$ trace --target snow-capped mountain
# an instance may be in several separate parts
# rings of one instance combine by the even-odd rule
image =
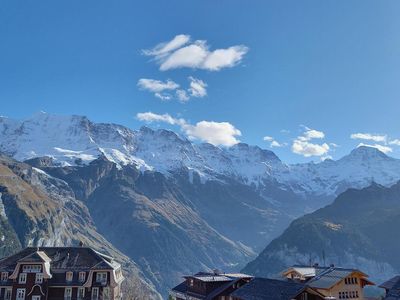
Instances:
[[[0,117],[0,151],[20,161],[24,161],[53,180],[61,180],[79,203],[85,206],[99,234],[103,236],[117,249],[136,262],[149,281],[165,296],[167,289],[179,281],[181,275],[208,268],[230,268],[237,270],[251,259],[273,239],[281,234],[293,219],[325,205],[347,188],[368,186],[372,181],[388,186],[400,180],[400,160],[389,157],[373,148],[359,147],[346,156],[336,161],[290,165],[284,163],[271,151],[242,143],[228,148],[221,148],[205,143],[197,144],[171,131],[162,129],[156,130],[145,127],[135,130],[114,124],[95,123],[82,116],[58,116],[45,113],[39,113],[22,121]],[[81,226],[86,226],[83,219]]]
[[[94,123],[82,116],[59,116],[41,112],[21,121],[0,117],[0,151],[20,161],[36,157],[51,156],[56,164],[61,166],[86,164],[102,155],[119,165],[134,164],[138,169],[157,171],[168,175],[180,169],[185,168],[200,175],[203,180],[217,179],[221,176],[233,177],[247,184],[254,184],[261,187],[267,182],[275,182],[303,197],[310,195],[334,196],[350,186],[363,187],[374,181],[383,185],[389,185],[400,179],[400,160],[392,158],[373,148],[359,147],[347,156],[335,161],[329,160],[319,163],[288,165],[284,163],[271,151],[241,143],[229,148],[219,148],[207,143],[195,144],[171,131],[162,129],[154,130],[144,126],[139,130],[132,130],[126,127],[114,124]]]

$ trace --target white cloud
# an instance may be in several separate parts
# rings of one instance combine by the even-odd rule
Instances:
[[[262,139],[265,141],[270,142],[274,141],[274,138],[270,136],[266,136]]]
[[[190,98],[186,91],[181,89],[180,89],[176,91],[176,95],[179,101],[183,102],[187,102]]]
[[[160,62],[160,70],[164,71],[172,69],[187,67],[188,68],[201,68],[202,64],[205,60],[208,54],[207,46],[205,41],[195,41],[193,44],[186,46],[175,51],[164,58]]]
[[[183,126],[183,129],[190,139],[198,139],[215,145],[232,146],[240,142],[236,137],[241,136],[241,132],[237,129],[231,124],[227,122],[202,121],[197,123],[194,125],[188,125]]]
[[[139,88],[150,91],[155,93],[159,92],[158,93],[162,92],[166,90],[174,90],[178,88],[179,86],[180,85],[171,80],[166,80],[165,82],[158,80],[144,78],[140,78],[137,84]]]
[[[146,50],[143,50],[143,54],[150,56],[162,57],[164,55],[183,46],[189,42],[190,40],[190,36],[181,34],[174,37],[171,41],[158,44],[154,48]]]
[[[144,113],[139,113],[135,116],[141,121],[143,121],[151,123],[152,122],[163,122],[167,123],[171,125],[183,125],[187,123],[182,119],[173,118],[173,117],[168,114],[157,114],[150,112],[146,112]]]
[[[282,147],[286,145],[281,143],[280,143],[273,138],[274,137],[269,136],[265,136],[264,135],[263,140],[270,143],[270,147],[272,148],[277,147]]]
[[[152,92],[154,96],[162,100],[170,100],[176,97],[180,102],[185,102],[189,101],[191,97],[201,98],[207,95],[207,89],[206,91],[207,84],[203,80],[188,76],[189,83],[189,88],[185,89],[181,89],[179,84],[171,80],[162,81],[153,79],[143,78],[139,79],[137,85],[140,89],[145,90]],[[175,96],[168,92],[175,91]]]
[[[270,145],[271,148],[278,147],[282,147],[285,145],[280,143],[279,142],[275,140],[271,142]]]
[[[312,139],[321,139],[325,137],[325,134],[321,131],[316,130],[305,127],[306,131],[302,134],[304,135],[299,137],[299,138],[305,141],[308,141]]]
[[[241,45],[232,46],[225,49],[218,49],[210,51],[206,40],[197,40],[189,44],[190,36],[186,35],[178,35],[173,40],[158,45],[152,49],[148,50],[143,50],[144,55],[153,56],[160,65],[160,70],[163,71],[179,68],[184,68],[203,69],[213,71],[218,71],[224,68],[232,67],[240,63],[244,56],[248,51],[248,47]]]
[[[321,161],[324,161],[328,159],[331,160],[334,158],[330,155],[325,155],[327,156],[323,156],[321,157]]]
[[[391,147],[385,146],[378,144],[367,144],[361,143],[356,147],[360,147],[363,146],[375,148],[384,153],[389,153],[393,151],[393,149]]]
[[[370,140],[376,142],[382,142],[386,143],[387,137],[387,135],[383,135],[366,133],[354,133],[350,135],[351,139],[355,139]]]
[[[391,145],[393,145],[400,146],[400,139],[395,139],[393,140],[392,140],[388,143]]]
[[[248,52],[248,47],[241,45],[237,46],[233,46],[226,49],[219,49],[215,50],[208,54],[203,64],[203,68],[209,70],[213,71],[217,71],[223,68],[232,67],[242,60],[243,56]]]
[[[138,113],[137,118],[142,121],[151,122],[163,122],[167,123],[171,125],[178,125],[181,129],[188,137],[189,139],[205,141],[214,145],[232,146],[240,142],[238,138],[241,134],[240,130],[236,129],[233,125],[227,122],[201,121],[193,125],[187,122],[183,119],[174,118],[168,114],[157,114],[150,112],[144,113]]]
[[[321,144],[315,144],[307,141],[303,141],[299,139],[295,139],[292,145],[292,152],[302,155],[306,157],[317,156],[322,156],[328,153],[330,148],[329,149],[329,145],[325,143]]]
[[[190,83],[190,87],[188,90],[191,96],[201,98],[207,95],[207,91],[206,90],[207,84],[203,81],[199,79],[197,79],[193,77],[189,77]]]
[[[170,94],[166,93],[155,93],[154,96],[162,100],[169,100],[173,97]]]
[[[322,139],[326,136],[322,131],[311,129],[304,126],[305,130],[302,135],[297,137],[293,142],[292,147],[292,152],[301,155],[305,157],[318,156],[326,156],[330,149],[329,145],[327,143],[319,144],[310,142],[313,139]]]

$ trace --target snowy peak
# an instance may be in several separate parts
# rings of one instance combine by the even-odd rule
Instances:
[[[387,155],[376,148],[367,146],[360,146],[352,150],[350,154],[342,158],[343,159],[349,159],[353,160],[356,159],[360,160],[365,161],[373,159],[380,159],[391,160],[392,158],[388,156]]]
[[[286,190],[290,190],[305,197],[309,195],[336,195],[347,187],[363,187],[374,181],[383,185],[390,185],[400,179],[400,160],[389,157],[375,148],[363,146],[356,148],[348,155],[336,161],[330,159],[320,163],[313,163],[286,165],[271,151],[243,143],[237,144],[229,148],[217,147],[206,143],[196,144],[170,130],[160,129],[154,130],[145,126],[136,131],[117,124],[95,123],[83,116],[60,116],[40,112],[24,120],[15,120],[0,116],[0,151],[19,160],[23,160],[46,156],[51,157],[56,165],[74,165],[87,164],[102,155],[119,166],[131,164],[142,170],[152,170],[164,173],[169,176],[183,168],[199,174],[204,180],[219,179],[224,175],[248,184],[254,184],[259,187],[268,182],[276,181]]]

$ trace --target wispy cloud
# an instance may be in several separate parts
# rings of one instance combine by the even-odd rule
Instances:
[[[160,58],[164,56],[166,54],[170,53],[175,50],[182,47],[190,41],[190,37],[191,36],[182,34],[176,36],[170,41],[158,44],[154,48],[141,51],[146,55],[149,56],[154,56]]]
[[[178,89],[180,85],[171,80],[162,81],[153,79],[142,78],[138,81],[137,85],[140,89],[149,91],[153,93],[155,97],[157,97],[163,100],[168,100],[172,98],[171,94],[164,91],[172,91]]]
[[[150,123],[153,122],[164,122],[173,125],[177,125],[187,135],[189,139],[195,140],[199,140],[210,143],[217,146],[221,145],[224,146],[231,146],[239,143],[238,137],[241,136],[241,132],[230,123],[228,122],[201,121],[193,125],[181,118],[175,118],[168,114],[157,114],[150,112],[143,113],[139,113],[135,116],[140,120]]]
[[[396,139],[389,141],[389,144],[392,145],[400,146],[400,139]]]
[[[203,98],[208,94],[206,89],[207,85],[203,80],[190,76],[188,77],[189,83],[189,87],[186,89],[180,88],[179,84],[171,80],[162,81],[153,79],[143,78],[139,79],[137,85],[140,89],[145,90],[152,92],[154,96],[162,100],[166,100],[177,99],[181,102],[185,102],[189,101],[191,97],[198,98]]]
[[[330,149],[330,146],[326,143],[319,144],[311,141],[314,139],[323,139],[326,135],[321,131],[311,129],[304,126],[305,130],[302,135],[299,136],[294,140],[291,148],[293,153],[301,155],[305,157],[318,156],[326,156]]]
[[[209,50],[209,46],[205,40],[196,40],[191,42],[190,36],[181,34],[176,36],[170,41],[158,44],[158,45],[151,49],[143,50],[143,54],[154,57],[156,62],[160,65],[159,69],[162,71],[166,71],[171,69],[182,68],[203,69],[211,71],[218,71],[224,68],[232,67],[240,63],[249,49],[243,45],[237,45],[221,49]]]
[[[190,76],[189,78],[190,82],[190,88],[187,90],[189,91],[191,96],[199,98],[201,98],[207,95],[207,91],[206,90],[207,84],[203,81]]]
[[[273,137],[269,136],[264,136],[263,139],[264,141],[269,142],[271,148],[280,147],[282,147],[286,145],[285,143],[281,143],[274,139]]]
[[[390,147],[379,144],[369,144],[361,143],[356,147],[360,147],[363,146],[375,148],[384,153],[389,153],[393,151],[394,150]]]
[[[387,140],[387,135],[378,134],[364,133],[354,133],[350,135],[351,140],[352,139],[355,139],[368,140],[376,142],[386,142]]]

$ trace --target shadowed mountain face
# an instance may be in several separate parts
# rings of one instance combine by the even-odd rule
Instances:
[[[0,156],[0,257],[7,256],[28,246],[56,246],[77,245],[81,240],[85,244],[115,257],[123,266],[127,280],[124,287],[125,291],[140,296],[145,296],[151,299],[159,299],[160,297],[149,282],[145,281],[142,273],[134,262],[118,250],[96,230],[93,220],[85,204],[75,198],[73,190],[63,181],[50,176],[40,170],[23,163],[17,162],[4,156]]]
[[[360,190],[350,189],[338,196],[332,204],[300,218],[292,222],[288,229],[279,237],[271,242],[259,256],[245,267],[242,271],[261,276],[272,276],[290,265],[315,263],[324,264],[334,264],[339,266],[356,267],[371,275],[373,279],[380,282],[400,272],[400,258],[398,254],[400,250],[400,241],[397,237],[400,226],[400,182],[389,188],[375,184]]]
[[[267,233],[272,222],[277,222],[280,215],[263,199],[245,185],[222,184],[213,182],[201,183],[199,178],[195,176],[190,183],[187,179],[189,174],[180,173],[169,179],[160,173],[148,171],[143,173],[131,166],[118,167],[102,157],[83,167],[41,167],[44,171],[67,182],[74,192],[87,206],[97,228],[111,243],[138,263],[146,276],[156,284],[159,290],[166,292],[167,288],[179,281],[181,276],[206,268],[238,269],[255,256],[254,252],[244,244],[256,244],[254,237],[245,233],[254,228]]]

